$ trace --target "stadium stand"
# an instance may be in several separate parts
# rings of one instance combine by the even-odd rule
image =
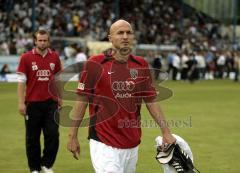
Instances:
[[[178,55],[181,59],[183,54],[189,57],[200,53],[204,58],[206,65],[206,71],[214,74],[207,78],[219,77],[219,67],[217,60],[222,52],[218,50],[232,50],[232,45],[228,33],[221,30],[222,26],[220,22],[189,6],[181,0],[161,0],[157,1],[151,0],[133,0],[129,1],[119,0],[117,6],[114,1],[108,0],[87,0],[83,1],[79,0],[72,1],[68,0],[63,1],[59,0],[37,0],[35,6],[35,28],[44,28],[48,29],[53,37],[76,37],[90,41],[106,41],[108,32],[107,30],[112,22],[118,18],[124,18],[131,22],[136,32],[135,33],[137,44],[170,45],[177,45]],[[1,0],[0,7],[0,55],[18,55],[32,48],[32,30],[33,26],[32,19],[32,0],[20,0],[16,1],[10,0],[6,0],[5,3]],[[68,46],[66,42],[61,43],[57,40],[53,47],[64,57],[64,47]],[[232,62],[230,69],[225,62],[224,72],[230,71],[234,71]],[[169,52],[162,52],[162,57],[166,59],[169,55]],[[233,51],[226,54],[233,56],[229,59],[234,59],[233,55],[239,55]],[[117,11],[120,13],[115,13]]]
[[[181,47],[187,45],[189,41],[194,46],[202,49],[208,46],[214,45],[218,48],[223,48],[229,45],[229,39],[220,33],[220,23],[201,12],[198,11],[185,4],[175,0],[162,0],[158,1],[148,0],[143,0],[127,1],[119,0],[119,17],[127,19],[134,25],[136,32],[136,39],[138,43],[161,44],[176,44]],[[117,17],[114,13],[114,7],[112,1],[107,0],[99,1],[86,0],[84,1],[72,1],[68,0],[64,1],[56,0],[38,0],[35,6],[35,28],[48,28],[53,36],[70,37],[77,37],[86,38],[92,40],[107,41],[107,29],[110,25]],[[1,44],[2,50],[2,54],[11,54],[16,52],[13,46],[14,42],[18,53],[22,53],[22,46],[26,47],[31,43],[32,21],[32,16],[31,1],[20,0],[15,2],[9,0],[0,6],[2,7],[0,18],[1,23],[0,28],[1,33],[0,40],[4,43],[8,43],[8,46]]]

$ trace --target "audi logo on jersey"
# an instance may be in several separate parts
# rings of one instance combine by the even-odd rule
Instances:
[[[112,89],[115,91],[132,91],[134,89],[135,85],[136,84],[132,81],[114,81],[112,84]]]
[[[51,72],[50,74],[50,70],[38,70],[36,75],[38,76],[36,77],[46,77],[50,76]]]

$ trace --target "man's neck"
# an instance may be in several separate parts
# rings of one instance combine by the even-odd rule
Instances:
[[[37,48],[36,49],[35,48],[36,52],[44,57],[47,53],[47,49],[41,50]]]
[[[122,62],[126,62],[128,60],[130,53],[126,54],[122,54],[121,52],[117,51],[113,56],[116,60]]]

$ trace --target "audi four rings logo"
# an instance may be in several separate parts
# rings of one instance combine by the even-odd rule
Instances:
[[[50,70],[38,70],[37,72],[37,76],[41,77],[42,76],[50,76]]]
[[[132,91],[134,89],[135,85],[136,84],[132,81],[114,81],[112,84],[112,89],[115,91]]]

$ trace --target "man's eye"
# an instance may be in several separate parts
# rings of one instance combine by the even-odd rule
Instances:
[[[117,33],[120,35],[125,33],[121,31]]]
[[[121,31],[116,34],[123,35],[125,32],[127,35],[131,35],[133,33],[131,31],[123,32],[125,31]]]

